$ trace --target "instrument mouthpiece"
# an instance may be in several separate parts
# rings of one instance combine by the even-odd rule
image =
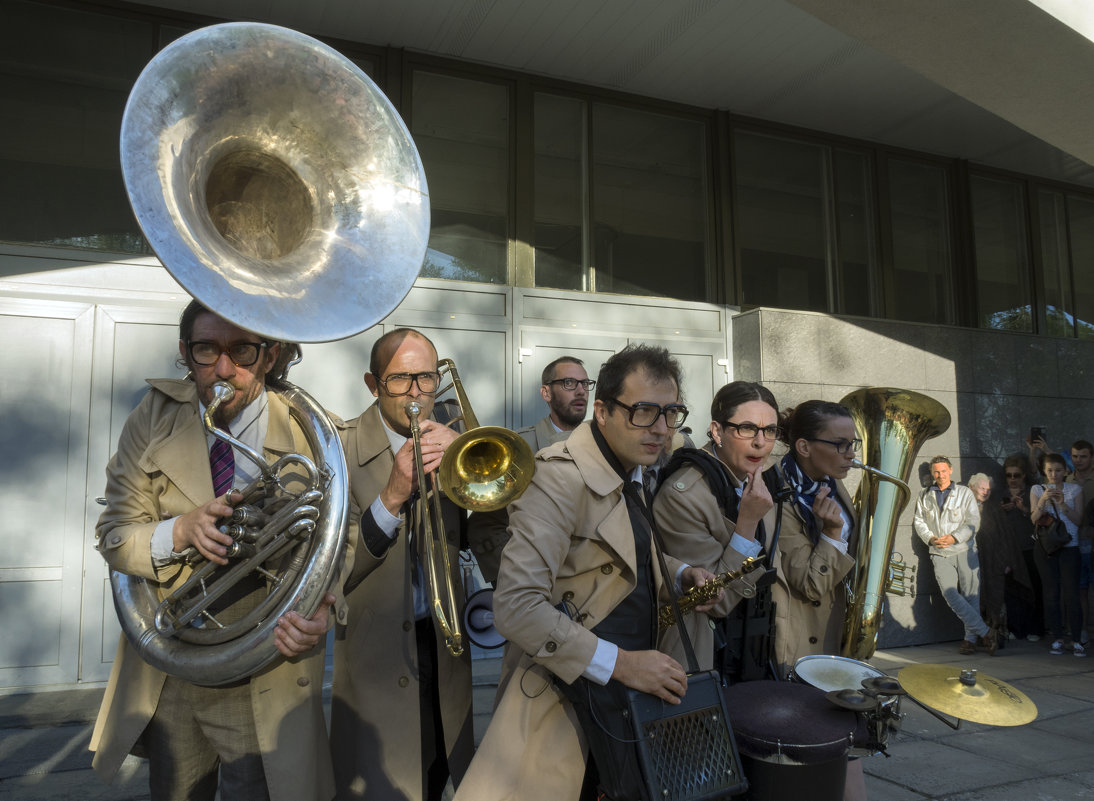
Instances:
[[[857,459],[852,459],[851,466],[862,470],[865,466],[861,461]]]

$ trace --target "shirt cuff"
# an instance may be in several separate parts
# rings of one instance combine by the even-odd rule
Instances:
[[[173,528],[177,518],[170,518],[160,522],[153,531],[150,543],[150,554],[154,565],[159,567],[170,563],[173,550]]]
[[[822,534],[820,538],[844,554],[848,554],[848,543],[841,539],[835,539]]]
[[[736,533],[731,536],[730,547],[746,557],[756,557],[762,552],[762,547],[758,541],[746,538]]]
[[[396,537],[397,530],[401,522],[400,517],[391,514],[378,496],[370,506],[370,511],[377,526],[383,533],[391,539]]]
[[[606,685],[611,678],[618,655],[618,647],[614,644],[602,639],[598,639],[598,644],[592,660],[583,673],[583,677],[599,685]]]

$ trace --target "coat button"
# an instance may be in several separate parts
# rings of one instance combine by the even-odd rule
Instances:
[[[811,602],[813,607],[818,607],[821,605],[819,600],[815,600]]]
[[[404,631],[408,632],[412,630],[413,624],[409,621],[404,621],[402,626]]]
[[[819,571],[822,575],[828,572],[828,567],[827,565],[824,565],[820,566]]]
[[[610,575],[613,571],[613,566],[610,564],[606,564],[601,566],[600,570],[601,570],[602,574],[606,575]]]
[[[113,535],[110,540],[111,544],[116,545],[120,543],[121,539],[120,535]]]
[[[745,598],[751,598],[755,596],[756,591],[754,587],[746,584],[740,591],[740,595]]]
[[[567,591],[563,593],[562,599],[565,601],[572,601],[574,597],[574,592],[570,591]]]
[[[409,680],[407,676],[401,676],[398,680],[398,684],[400,688],[406,688],[409,684]]]
[[[549,653],[554,653],[557,649],[557,644],[553,641],[548,641],[545,645],[545,650]]]
[[[818,641],[817,637],[810,637],[809,639],[809,643],[815,645]]]
[[[310,679],[306,677],[298,677],[297,682],[298,686],[302,687],[306,687],[310,684]]]
[[[674,483],[674,488],[678,490],[682,490],[686,487],[683,481],[678,481]]]

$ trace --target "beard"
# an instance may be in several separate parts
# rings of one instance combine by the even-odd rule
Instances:
[[[552,410],[561,422],[571,426],[577,426],[584,420],[587,407],[579,409],[574,408],[570,403],[565,405],[551,406]]]

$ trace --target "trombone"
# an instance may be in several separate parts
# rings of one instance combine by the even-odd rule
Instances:
[[[480,426],[467,398],[454,363],[451,359],[443,359],[438,364],[439,372],[448,372],[460,411],[447,425],[463,421],[466,430],[447,447],[438,468],[436,480],[430,482],[425,474],[421,443],[421,404],[411,399],[405,407],[409,420],[419,487],[414,536],[423,559],[431,594],[430,605],[449,652],[458,658],[464,649],[455,589],[458,578],[453,572],[442,513],[439,488],[458,506],[471,511],[492,511],[506,506],[522,494],[530,482],[534,471],[534,458],[528,443],[513,431],[497,426]],[[444,387],[434,394],[439,395],[450,387]]]

